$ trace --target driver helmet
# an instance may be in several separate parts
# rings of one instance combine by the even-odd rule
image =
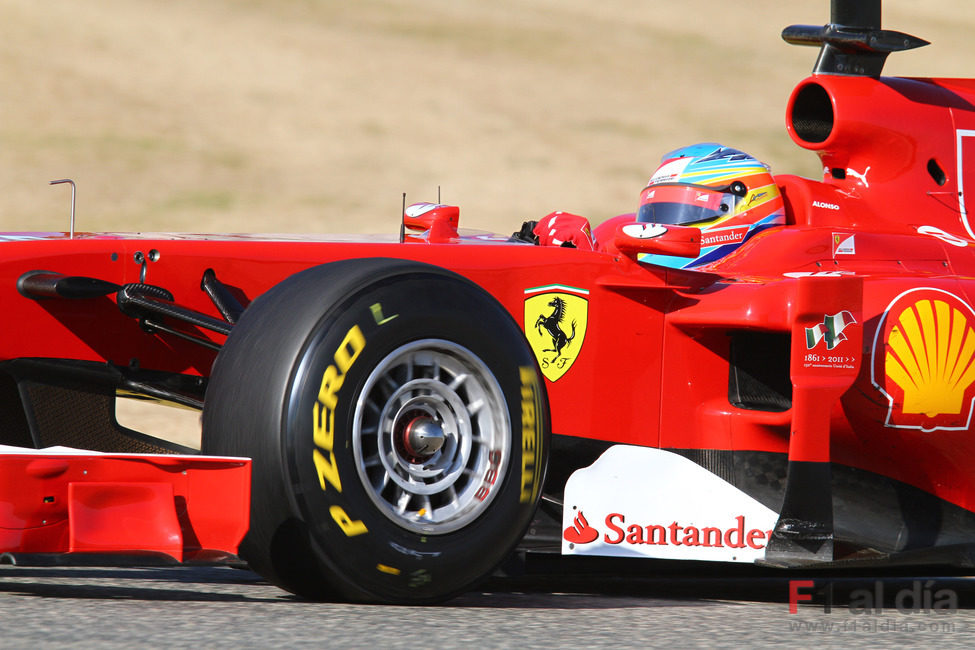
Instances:
[[[692,258],[647,254],[641,256],[640,261],[671,267],[694,268],[712,263],[728,255],[761,230],[785,223],[784,204],[779,190],[767,166],[748,154],[716,143],[704,143],[681,148],[666,154],[641,193],[637,222],[696,227],[701,230],[701,248],[699,257]]]

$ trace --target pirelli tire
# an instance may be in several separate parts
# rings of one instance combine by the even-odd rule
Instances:
[[[214,366],[203,411],[203,448],[206,453],[244,455],[253,458],[251,528],[240,551],[254,569],[279,586],[306,597],[396,603],[438,602],[464,590],[490,574],[523,536],[538,503],[549,447],[548,405],[534,358],[516,321],[482,288],[443,268],[402,260],[366,259],[336,262],[297,273],[255,300],[236,324]]]

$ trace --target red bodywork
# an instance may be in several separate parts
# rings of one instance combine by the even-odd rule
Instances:
[[[178,560],[216,560],[234,554],[247,529],[250,481],[250,461],[246,459],[205,458],[181,456],[117,455],[51,450],[17,452],[9,448],[0,451],[0,493],[3,497],[3,508],[0,514],[0,553],[157,553]]]
[[[66,359],[206,378],[217,352],[166,333],[148,332],[119,310],[113,295],[76,299],[37,299],[18,292],[18,280],[31,270],[94,278],[121,285],[138,281],[169,289],[178,305],[219,319],[221,315],[201,287],[201,279],[210,268],[244,306],[287,277],[309,267],[349,258],[406,258],[450,269],[487,290],[523,327],[528,338],[541,335],[525,301],[547,287],[568,287],[587,302],[587,325],[575,359],[561,377],[546,382],[554,435],[685,451],[768,454],[797,462],[827,462],[915,489],[939,502],[975,513],[975,443],[971,423],[975,374],[975,234],[965,209],[965,187],[975,187],[975,82],[964,80],[899,79],[816,75],[800,83],[789,101],[786,124],[795,143],[819,154],[825,170],[822,182],[781,174],[777,179],[787,205],[787,225],[762,232],[730,256],[700,271],[673,270],[638,262],[638,251],[614,240],[618,219],[595,231],[597,251],[509,243],[505,238],[456,234],[456,213],[412,219],[404,243],[391,239],[336,240],[214,235],[9,234],[0,242],[0,298],[6,309],[0,361]],[[846,361],[828,362],[826,371],[808,360],[827,348],[808,344],[802,335],[846,311],[856,325],[834,343]],[[761,384],[778,390],[782,399],[768,407],[756,395],[730,395],[736,373],[769,375]],[[220,345],[224,335],[176,323],[174,328]],[[934,397],[947,391],[959,393],[958,408]],[[41,439],[34,429],[33,444],[55,444],[61,441]],[[148,478],[114,479],[141,483]]]

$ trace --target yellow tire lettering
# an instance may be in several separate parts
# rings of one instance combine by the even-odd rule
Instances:
[[[344,373],[339,375],[339,371],[335,365],[329,365],[323,375],[318,396],[318,402],[330,410],[334,409],[337,403],[337,398],[336,394],[344,382]]]
[[[327,408],[334,409],[337,403],[337,393],[341,388],[344,382],[345,374],[352,366],[365,346],[365,338],[358,325],[354,325],[347,333],[334,355],[334,364],[330,365],[324,372],[317,399]]]
[[[321,489],[326,490],[326,483],[331,484],[336,491],[340,493],[342,492],[341,484],[334,454],[329,450],[327,458],[319,449],[313,449],[313,459],[319,478]]]
[[[365,338],[358,325],[354,325],[346,334],[333,357],[334,363],[328,366],[323,374],[318,394],[318,399],[313,408],[313,440],[316,447],[313,451],[313,458],[322,490],[326,490],[328,484],[341,494],[342,488],[335,456],[333,452],[335,424],[335,411],[338,401],[337,394],[344,382],[346,372],[351,368],[365,346]]]
[[[336,364],[343,375],[349,370],[365,346],[365,338],[359,326],[355,324],[347,333],[335,354],[334,359]]]
[[[334,410],[328,410],[328,415],[324,416],[325,410],[320,403],[316,403],[313,414],[313,438],[315,445],[327,451],[331,451],[333,447],[334,433]]]
[[[375,303],[370,306],[374,319],[377,325],[382,325],[398,317],[398,313],[388,317],[384,317],[381,303]]]
[[[520,367],[521,388],[522,432],[522,469],[520,502],[525,503],[534,502],[539,488],[536,476],[539,429],[538,412],[540,408],[540,399],[538,393],[537,381],[534,369],[529,367]]]
[[[346,374],[353,365],[365,347],[366,342],[364,334],[358,325],[353,325],[347,332],[333,356],[333,362],[324,371],[319,388],[317,400],[313,406],[312,420],[314,445],[312,459],[318,476],[321,489],[326,492],[329,485],[340,494],[342,489],[338,467],[334,451],[335,417],[335,410],[338,404],[338,394],[344,383]],[[369,532],[363,521],[352,519],[340,505],[333,505],[328,509],[332,518],[347,537],[353,537]]]
[[[332,517],[346,536],[351,537],[359,535],[368,532],[367,526],[360,520],[352,520],[342,507],[337,505],[332,505],[329,511]]]

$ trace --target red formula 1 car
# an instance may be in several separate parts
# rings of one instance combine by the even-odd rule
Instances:
[[[821,157],[823,180],[776,175],[743,151],[706,143],[668,153],[641,195],[639,213],[614,218],[591,232],[583,219],[557,212],[511,237],[458,233],[458,208],[427,203],[405,210],[403,232],[386,240],[36,233],[3,235],[0,277],[6,335],[0,341],[1,443],[34,448],[60,445],[104,452],[143,454],[188,451],[119,427],[112,412],[120,392],[203,410],[203,454],[253,458],[250,525],[241,553],[261,575],[298,595],[425,603],[457,593],[488,573],[522,540],[539,504],[559,522],[550,544],[563,553],[763,563],[785,566],[851,562],[970,562],[975,532],[975,237],[965,187],[975,185],[975,80],[882,78],[886,55],[923,44],[918,38],[880,29],[880,2],[836,2],[826,27],[789,27],[785,40],[822,47],[813,75],[799,83],[788,102],[787,125],[792,140]],[[179,485],[152,499],[200,496]],[[167,518],[171,530],[193,528],[186,517]],[[84,504],[63,511],[86,517]]]

